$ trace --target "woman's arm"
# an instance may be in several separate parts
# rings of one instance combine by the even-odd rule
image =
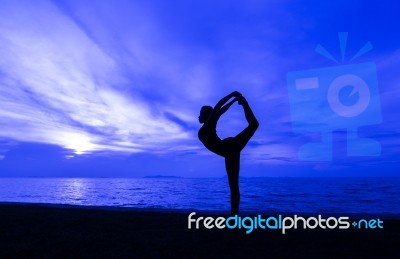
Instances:
[[[228,103],[223,106],[220,110],[218,114],[217,113],[218,118],[226,112],[234,102],[238,101],[238,99],[236,96],[235,99],[232,100]]]
[[[224,97],[215,105],[214,110],[214,111],[218,114],[223,105],[230,99],[233,97],[239,97],[242,95],[239,92],[235,91],[231,93]]]
[[[233,97],[240,97],[241,95],[239,92],[235,91],[234,91],[221,99],[214,107],[210,117],[209,121],[216,124],[216,123],[219,118],[219,116],[223,114],[233,103],[233,102],[221,113],[222,106]]]

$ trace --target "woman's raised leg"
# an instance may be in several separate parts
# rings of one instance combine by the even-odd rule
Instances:
[[[244,97],[241,97],[239,101],[240,103],[243,107],[246,119],[249,124],[246,128],[235,137],[234,136],[234,141],[235,149],[240,152],[246,145],[251,138],[252,137],[259,126],[259,123],[249,105],[247,101]]]

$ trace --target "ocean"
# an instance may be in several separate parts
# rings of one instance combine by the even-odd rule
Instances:
[[[74,205],[124,207],[143,209],[170,209],[175,210],[229,212],[230,208],[228,183],[226,178],[0,178],[0,202],[44,203],[55,204],[69,204]],[[271,213],[346,213],[369,214],[385,214],[400,215],[400,178],[276,178],[247,178],[241,177],[240,182],[241,199],[240,210],[244,212]]]

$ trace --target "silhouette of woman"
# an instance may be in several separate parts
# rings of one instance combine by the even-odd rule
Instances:
[[[200,111],[199,122],[203,124],[198,133],[199,138],[206,148],[216,154],[225,158],[225,165],[228,177],[231,196],[231,214],[234,215],[238,214],[240,198],[239,185],[240,157],[240,151],[244,148],[259,126],[259,124],[246,100],[239,92],[235,91],[220,100],[213,109],[211,106],[203,106]],[[246,119],[249,125],[235,137],[229,137],[221,140],[216,133],[216,126],[219,119],[231,106],[236,101],[243,107]],[[229,101],[231,98],[235,98],[233,100]]]

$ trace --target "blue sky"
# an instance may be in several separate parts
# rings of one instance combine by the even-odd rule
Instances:
[[[72,176],[131,177],[158,174],[188,176],[221,176],[225,175],[223,160],[205,149],[197,139],[199,108],[205,104],[214,105],[221,97],[234,90],[242,92],[247,98],[260,122],[261,126],[242,154],[242,176],[367,176],[398,175],[400,125],[398,120],[399,102],[400,33],[397,14],[398,4],[388,1],[230,1],[131,1],[124,0],[104,1],[0,1],[0,176]],[[312,69],[374,61],[378,80],[382,122],[358,128],[360,135],[376,139],[382,146],[381,156],[346,157],[346,128],[335,129],[333,136],[333,160],[326,162],[305,162],[298,159],[299,146],[312,139],[318,139],[318,134],[298,135],[293,133],[286,74],[292,71]],[[246,126],[240,106],[233,106],[220,121],[217,131],[221,138],[234,135]],[[340,60],[338,32],[348,32],[346,59],[339,65],[313,51],[319,43]],[[348,60],[368,41],[373,45],[373,49],[353,62]]]

